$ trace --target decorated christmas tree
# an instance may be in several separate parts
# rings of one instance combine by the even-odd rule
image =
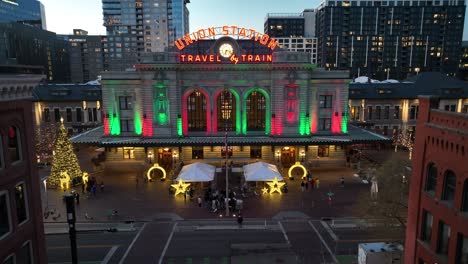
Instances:
[[[52,166],[51,173],[48,179],[48,184],[52,187],[56,187],[60,188],[61,182],[68,178],[68,185],[71,186],[71,180],[77,177],[81,177],[82,173],[81,169],[78,163],[78,160],[75,153],[74,153],[72,145],[69,140],[66,130],[62,122],[59,128],[57,133],[57,137],[54,144],[54,152],[52,160]],[[65,177],[68,175],[69,177]]]

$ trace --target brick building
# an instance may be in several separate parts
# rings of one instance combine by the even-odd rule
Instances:
[[[416,126],[416,137],[413,162],[413,174],[410,189],[407,230],[406,234],[405,263],[468,263],[468,167],[465,163],[468,159],[468,113],[458,113],[436,109],[439,104],[439,98],[422,95],[419,99],[419,115]]]
[[[46,256],[40,194],[41,187],[35,161],[33,138],[32,104],[31,99],[33,89],[45,75],[20,74],[0,74],[0,199],[0,263],[46,263]]]

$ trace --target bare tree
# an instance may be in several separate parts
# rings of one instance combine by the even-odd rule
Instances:
[[[399,133],[394,135],[393,138],[393,143],[395,147],[395,152],[397,152],[398,146],[400,146],[404,147],[408,150],[409,154],[409,160],[413,159],[412,158],[412,153],[414,141],[411,133],[407,131],[400,131]]]
[[[36,154],[40,160],[40,162],[44,163],[51,164],[52,160],[52,154],[56,137],[58,126],[56,123],[49,122],[42,124],[36,128],[35,135],[35,146]]]
[[[378,186],[378,192],[373,194],[367,192],[361,195],[358,199],[354,209],[358,217],[368,220],[372,223],[378,223],[375,227],[383,233],[392,232],[392,234],[403,238],[406,226],[408,203],[408,196],[409,184],[411,173],[411,165],[410,161],[397,155],[394,155],[380,166],[375,172],[373,180],[377,182]]]

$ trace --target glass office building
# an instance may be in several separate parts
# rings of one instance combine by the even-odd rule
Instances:
[[[0,22],[19,22],[25,24],[32,25],[44,29],[46,29],[45,9],[42,3],[36,0],[0,0]]]

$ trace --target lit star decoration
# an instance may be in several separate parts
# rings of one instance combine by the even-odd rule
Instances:
[[[262,194],[267,194],[268,192],[268,188],[264,187],[262,190]]]
[[[282,194],[281,187],[286,183],[282,182],[278,182],[278,178],[277,180],[276,176],[273,182],[267,182],[267,183],[270,187],[270,191],[269,193],[271,194],[276,191],[281,194]]]
[[[189,185],[190,187],[190,183],[185,183],[181,180],[179,180],[177,184],[171,184],[172,187],[176,189],[175,196],[180,193],[183,194],[187,189]]]

